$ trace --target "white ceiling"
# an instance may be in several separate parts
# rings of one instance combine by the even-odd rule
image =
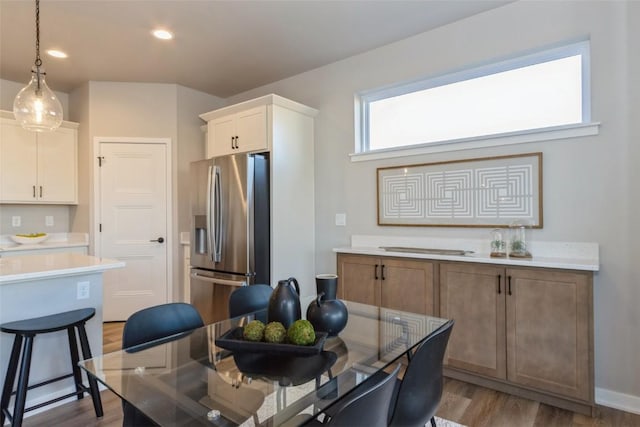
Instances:
[[[476,0],[382,0],[338,1],[316,0],[280,1],[148,0],[136,1],[114,0],[40,0],[41,52],[49,86],[56,91],[69,92],[88,80],[107,81],[175,83],[224,98],[269,83],[280,80],[502,5],[510,1]],[[35,0],[0,0],[0,78],[27,84],[35,57]],[[151,37],[150,30],[161,26],[175,33],[175,40],[163,42]],[[63,60],[50,57],[43,52],[51,48],[63,49],[70,57]]]

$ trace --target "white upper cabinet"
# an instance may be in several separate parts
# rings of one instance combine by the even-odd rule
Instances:
[[[8,117],[12,114],[3,112],[0,119],[0,203],[59,204],[77,204],[77,124],[66,122],[55,131],[39,133],[25,130],[14,120]]]
[[[267,126],[267,109],[266,105],[248,109],[234,114],[224,115],[208,122],[208,136],[206,150],[207,158],[215,157],[238,153],[266,151],[268,149]]]

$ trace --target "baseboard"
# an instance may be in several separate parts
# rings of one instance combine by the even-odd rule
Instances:
[[[640,396],[635,396],[601,388],[595,387],[595,400],[596,404],[609,407],[631,413],[640,414]]]

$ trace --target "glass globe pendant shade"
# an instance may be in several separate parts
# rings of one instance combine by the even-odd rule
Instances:
[[[30,83],[18,93],[13,104],[13,110],[16,120],[20,123],[23,128],[38,132],[52,131],[59,127],[63,119],[63,114],[62,105],[53,92],[47,85],[45,79],[45,73],[43,68],[35,66],[32,69],[32,75]]]

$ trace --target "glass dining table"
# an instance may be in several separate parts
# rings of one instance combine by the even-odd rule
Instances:
[[[393,310],[343,300],[348,307],[348,321],[346,327],[336,337],[327,337],[321,347],[309,354],[275,353],[268,351],[220,348],[223,338],[261,313],[256,313],[208,325],[190,332],[173,336],[138,347],[109,353],[81,362],[81,367],[116,394],[131,404],[159,425],[165,426],[282,426],[299,425],[326,409],[353,390],[368,377],[395,363],[447,320],[441,318]]]

